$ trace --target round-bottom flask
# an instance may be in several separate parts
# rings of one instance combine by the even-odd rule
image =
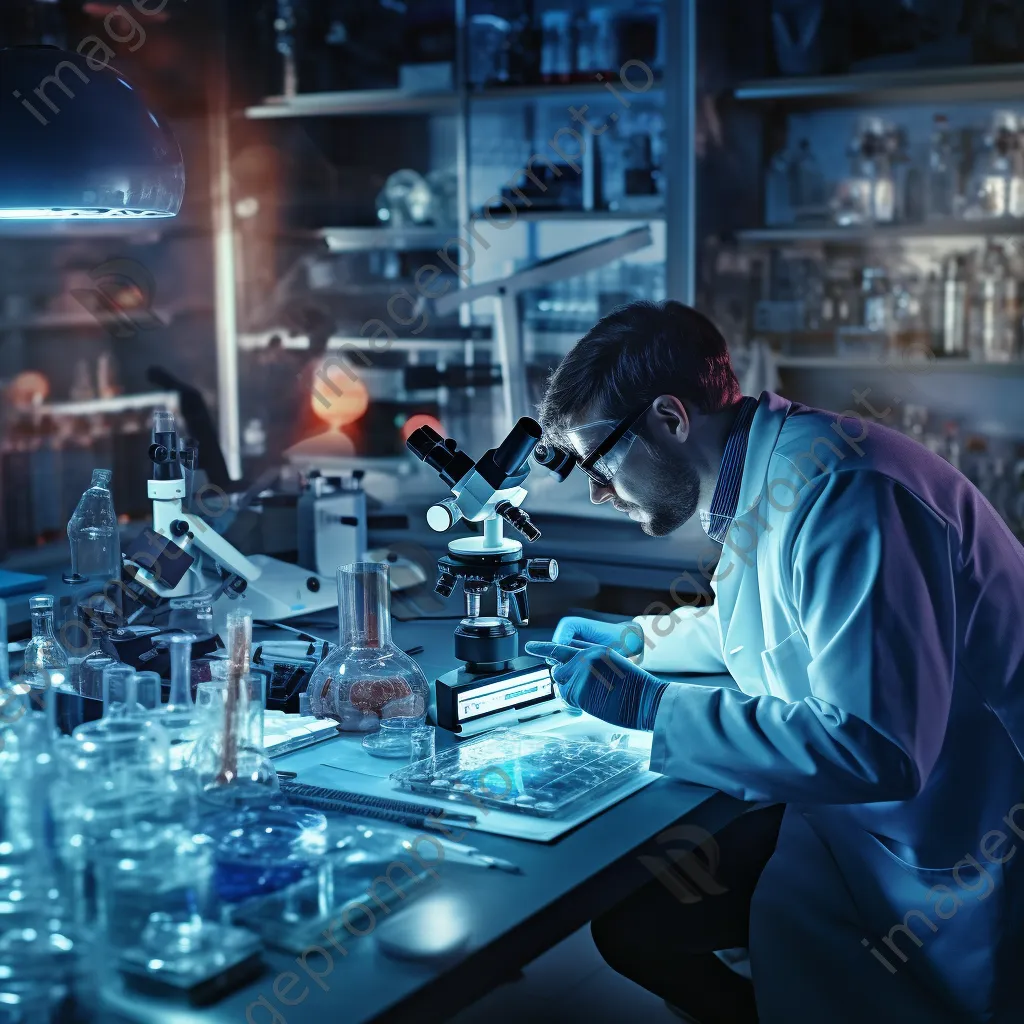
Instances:
[[[429,698],[429,688],[426,678],[416,662],[393,643],[391,637],[389,567],[387,563],[352,563],[338,569],[339,619],[340,645],[315,670],[308,686],[310,708],[315,717],[336,719],[342,731],[377,733],[383,721],[389,723],[389,732],[421,726],[425,721]],[[363,743],[372,754],[391,745],[391,741],[367,735]]]

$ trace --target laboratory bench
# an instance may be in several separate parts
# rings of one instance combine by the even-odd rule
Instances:
[[[340,930],[343,954],[324,939],[325,953],[313,949],[307,956],[308,973],[293,955],[270,951],[265,954],[266,971],[256,981],[204,1009],[187,1009],[187,1019],[196,1024],[293,1024],[309,1020],[353,1023],[365,1021],[444,1021],[498,986],[515,978],[521,968],[651,879],[651,862],[670,865],[669,849],[657,840],[665,830],[681,822],[715,833],[744,811],[746,804],[705,788],[659,778],[550,844],[484,833],[453,833],[452,838],[519,865],[520,875],[441,860],[431,892],[443,898],[468,923],[469,941],[457,957],[438,963],[389,960],[378,948],[371,931],[360,939]],[[429,679],[453,667],[451,621],[429,620],[393,623],[394,641],[404,649],[424,648],[416,657]],[[119,1019],[155,1024],[175,1024],[182,1019],[182,1006],[132,997],[118,1008]],[[347,741],[340,737],[277,759],[278,769],[296,772],[299,782],[330,756],[331,747]],[[525,629],[523,639],[538,638],[544,631]]]

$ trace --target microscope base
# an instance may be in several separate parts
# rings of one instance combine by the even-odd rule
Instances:
[[[524,655],[514,659],[508,669],[481,673],[471,672],[464,666],[440,676],[435,683],[435,720],[438,726],[452,732],[457,739],[465,739],[499,727],[514,726],[526,721],[562,710],[564,704],[552,681],[549,668],[542,659]]]
[[[248,559],[261,570],[258,578],[250,582],[243,593],[233,598],[221,597],[216,604],[239,609],[250,608],[255,620],[276,621],[337,607],[337,591],[335,581],[318,575],[300,566],[284,562],[265,555],[252,555]]]

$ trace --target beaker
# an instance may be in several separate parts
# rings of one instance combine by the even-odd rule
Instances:
[[[308,685],[311,712],[318,718],[331,718],[339,722],[342,730],[358,732],[377,732],[382,720],[395,719],[394,725],[423,725],[430,696],[426,678],[415,661],[393,643],[391,637],[389,564],[361,562],[340,567],[337,572],[340,644],[315,670]]]

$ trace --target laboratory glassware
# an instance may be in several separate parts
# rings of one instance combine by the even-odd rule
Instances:
[[[83,582],[87,579],[108,580],[121,580],[121,557],[118,524],[110,489],[111,471],[106,469],[94,469],[91,484],[82,495],[67,526],[67,531],[71,552],[71,574],[65,582]]]
[[[103,673],[109,667],[119,663],[115,648],[107,641],[107,631],[101,623],[93,621],[90,626],[90,639],[88,648],[83,656],[70,658],[68,679],[57,688],[57,714],[60,731],[69,735],[77,725],[101,718],[103,711]]]
[[[133,666],[120,663],[115,663],[104,667],[102,676],[103,717],[122,717],[142,710],[138,703],[136,684],[136,671]]]
[[[1021,124],[1018,115],[1011,111],[998,111],[993,114],[991,124],[984,137],[984,151],[980,156],[974,180],[971,212],[977,217],[1024,217],[1024,148],[1021,141]]]
[[[580,741],[538,733],[524,734],[508,729],[497,729],[480,738],[467,741],[394,772],[390,779],[403,789],[522,813],[546,817],[567,815],[585,802],[633,781],[647,767],[648,757],[641,752],[591,740]]]
[[[310,709],[317,718],[334,718],[344,731],[377,732],[382,720],[395,720],[395,726],[423,725],[429,700],[429,688],[426,678],[415,661],[391,641],[389,567],[387,563],[362,562],[341,566],[337,573],[340,645],[318,665],[309,682]]]
[[[168,649],[170,668],[170,687],[168,703],[156,709],[158,721],[167,732],[170,742],[170,753],[171,769],[177,771],[184,767],[196,736],[195,711],[191,685],[191,653],[194,635],[186,633],[174,633],[158,638],[157,644]]]
[[[866,116],[859,119],[856,133],[848,149],[850,160],[850,175],[841,181],[837,193],[832,202],[833,215],[837,223],[843,226],[863,224],[892,223],[896,214],[896,186],[892,161],[898,150],[898,137],[895,127],[876,116]]]
[[[964,256],[954,255],[947,258],[944,264],[942,287],[941,355],[963,358],[967,353],[967,295],[966,262]]]
[[[45,669],[43,684],[29,689],[4,677],[0,683],[5,714],[0,719],[0,1017],[5,1011],[16,1020],[41,1024],[62,1019],[60,1009],[68,994],[73,970],[74,943],[53,852],[50,804],[54,777],[55,688],[57,671]],[[6,628],[1,639],[6,647]]]
[[[819,162],[811,149],[808,139],[801,139],[787,166],[790,207],[796,221],[812,220],[827,215],[824,177]]]
[[[63,684],[68,680],[69,664],[66,653],[54,634],[54,599],[50,594],[32,596],[29,601],[32,635],[24,651],[22,673],[23,680],[34,687],[45,687],[51,677],[55,684]],[[47,675],[47,670],[56,670],[52,677]],[[57,674],[63,674],[59,680]]]
[[[173,598],[169,600],[170,612],[168,623],[168,628],[190,633],[197,639],[205,639],[215,634],[213,611],[213,599],[208,591],[201,591],[188,596]]]
[[[546,84],[569,82],[573,69],[574,57],[572,41],[572,15],[569,10],[559,9],[551,9],[541,13],[541,31],[542,35],[540,69],[542,81]]]
[[[254,734],[254,705],[258,705],[264,686],[264,677],[254,674],[238,675],[230,670],[224,685],[213,682],[200,684],[197,693],[196,716],[196,739],[188,760],[188,769],[202,801],[211,812],[266,807],[277,798],[279,791],[277,775],[271,759]]]
[[[957,207],[959,197],[957,165],[958,159],[953,135],[947,117],[942,113],[934,115],[928,158],[926,179],[925,214],[928,220],[942,220],[951,218],[958,212]]]

